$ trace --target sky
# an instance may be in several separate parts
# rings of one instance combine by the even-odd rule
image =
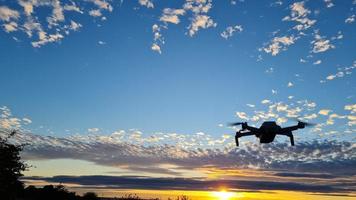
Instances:
[[[112,195],[124,189],[139,191],[143,194],[160,190],[182,190],[195,196],[193,191],[217,191],[222,189],[243,195],[235,198],[248,199],[273,197],[332,199],[355,198],[356,166],[356,106],[355,102],[356,80],[353,73],[356,66],[356,1],[316,0],[293,1],[281,0],[264,1],[250,0],[185,0],[169,1],[154,0],[0,0],[0,130],[20,130],[12,142],[29,144],[23,152],[23,158],[34,167],[25,172],[24,180],[30,183],[63,183],[78,191],[84,188],[106,189],[103,195]],[[295,125],[295,118],[317,124],[312,128],[295,131],[296,146],[290,147],[289,138],[279,136],[272,144],[260,144],[255,137],[240,138],[240,148],[235,146],[233,138],[238,127],[228,127],[227,122],[244,121],[258,127],[265,121],[275,121],[282,126]]]

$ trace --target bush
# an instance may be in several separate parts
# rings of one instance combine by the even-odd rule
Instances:
[[[96,193],[92,192],[88,192],[84,194],[82,198],[85,200],[99,200],[99,199]]]

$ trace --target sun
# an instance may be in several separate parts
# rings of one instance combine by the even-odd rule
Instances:
[[[219,200],[230,200],[231,198],[235,196],[235,193],[231,192],[229,192],[222,190],[224,191],[213,192],[213,196],[217,198]]]

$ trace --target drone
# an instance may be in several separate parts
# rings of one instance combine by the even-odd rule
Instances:
[[[287,136],[290,138],[290,142],[293,147],[294,145],[294,138],[292,132],[293,131],[307,127],[315,125],[316,124],[305,122],[303,122],[299,120],[297,120],[298,124],[296,125],[282,128],[274,121],[267,121],[263,123],[260,127],[260,128],[253,127],[248,125],[247,122],[241,122],[231,123],[228,125],[232,126],[236,126],[241,125],[242,129],[236,132],[235,138],[236,144],[236,146],[239,146],[239,141],[237,140],[241,137],[255,135],[260,141],[260,143],[269,143],[273,142],[276,135],[280,135]]]

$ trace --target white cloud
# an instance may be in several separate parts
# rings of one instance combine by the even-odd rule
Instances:
[[[200,29],[205,29],[211,27],[215,27],[217,25],[209,16],[205,15],[198,15],[196,16],[195,16],[192,22],[189,26],[188,28],[189,30],[189,34],[190,36],[194,36],[199,30]]]
[[[19,3],[23,8],[24,10],[25,15],[27,16],[31,16],[33,12],[34,3],[35,2],[31,1],[20,0]]]
[[[328,109],[323,109],[319,111],[319,114],[322,115],[326,116],[332,111]]]
[[[223,38],[228,39],[228,38],[233,36],[234,32],[242,32],[243,30],[242,26],[240,25],[237,25],[233,26],[229,26],[220,34]]]
[[[305,119],[309,120],[314,119],[318,117],[318,115],[314,113],[311,114],[302,116],[304,117],[302,118]]]
[[[267,53],[272,53],[270,54],[274,56],[277,55],[282,49],[283,51],[287,49],[287,46],[294,44],[294,43],[297,38],[296,38],[292,36],[288,37],[289,36],[285,36],[281,37],[276,37],[272,40],[270,45],[267,45],[269,46],[262,49]]]
[[[300,62],[303,63],[305,63],[308,62],[304,59],[300,58]]]
[[[160,17],[159,20],[162,24],[155,24],[158,30],[154,31],[154,41],[151,47],[152,50],[156,51],[161,53],[161,48],[164,43],[164,39],[161,33],[161,28],[168,29],[168,24],[179,24],[181,19],[183,16],[189,19],[190,22],[187,28],[188,30],[187,35],[192,36],[196,35],[199,30],[218,26],[208,14],[212,6],[212,0],[186,0],[180,8],[164,8]]]
[[[344,73],[342,72],[337,72],[336,74],[330,75],[325,78],[328,80],[332,80],[338,77],[339,78],[343,77],[344,75]]]
[[[353,126],[356,125],[356,116],[354,115],[348,115],[347,118],[349,120],[348,123],[349,126]]]
[[[353,70],[356,68],[356,61],[354,61],[352,65],[347,67],[342,68],[338,68],[338,70],[335,74],[331,74],[327,76],[325,80],[322,80],[319,82],[323,83],[327,81],[329,81],[333,80],[337,78],[341,78],[347,75],[351,75]]]
[[[98,17],[102,16],[101,10],[99,9],[94,9],[96,10],[91,10],[89,11],[89,15],[94,17]]]
[[[54,34],[48,34],[44,32],[39,32],[39,40],[37,41],[35,41],[31,43],[33,47],[40,47],[48,43],[59,41],[65,37],[63,35],[58,33]]]
[[[88,128],[88,132],[94,133],[92,132],[97,132],[101,129],[97,128]]]
[[[139,4],[148,8],[154,8],[154,5],[152,1],[148,0],[139,0]]]
[[[345,110],[349,110],[352,114],[356,113],[356,104],[352,104],[348,105],[345,105],[344,108]]]
[[[18,30],[18,25],[17,21],[20,15],[18,11],[14,10],[11,9],[5,6],[0,6],[0,21],[2,21],[5,23],[2,25],[5,31],[6,32],[8,33],[13,32]]]
[[[18,24],[16,22],[12,21],[12,22],[7,23],[2,26],[4,26],[4,30],[9,33],[10,32],[17,31],[18,27]]]
[[[317,40],[319,41],[315,41],[314,46],[312,51],[314,52],[312,53],[317,53],[324,52],[330,49],[335,48],[335,46],[329,43],[331,41],[327,40]]]
[[[259,110],[254,110],[253,113],[237,112],[236,111],[236,115],[241,119],[254,122],[271,120],[276,121],[280,124],[287,122],[289,118],[293,118],[300,117],[305,120],[310,120],[314,119],[318,117],[317,113],[315,113],[316,103],[311,101],[306,100],[292,101],[288,101],[288,103],[280,102],[272,102],[269,100],[264,100],[260,102],[264,105],[265,109]]]
[[[180,21],[179,16],[185,14],[185,10],[183,9],[177,9],[165,8],[161,17],[160,16],[160,21],[165,22],[173,23],[174,24],[178,24]]]
[[[267,73],[273,73],[274,72],[274,68],[272,67],[269,68],[264,71]]]
[[[14,129],[20,129],[23,125],[27,125],[33,122],[28,118],[22,118],[14,117],[11,112],[11,111],[8,107],[4,106],[2,107],[0,107],[0,130],[5,129],[9,130]]]
[[[335,113],[331,114],[330,114],[326,122],[327,125],[333,125],[335,121],[333,120],[336,119],[345,119],[346,117],[347,116],[337,114]]]
[[[249,119],[246,113],[244,112],[236,112],[236,116],[243,120],[249,120]]]
[[[260,102],[263,104],[267,104],[271,103],[271,101],[267,99],[265,99]]]
[[[330,40],[325,39],[322,37],[316,32],[315,35],[315,40],[312,41],[313,47],[312,52],[315,53],[319,53],[327,51],[327,50],[335,48],[335,46],[330,43]]]
[[[193,14],[190,25],[188,27],[188,34],[191,36],[195,35],[199,30],[200,29],[206,29],[212,27],[216,27],[217,24],[207,14],[210,10],[212,7],[212,0],[187,0],[185,4],[183,5],[183,9],[187,11],[191,11]]]
[[[20,15],[18,11],[11,9],[6,6],[0,6],[0,20],[7,22],[9,22],[11,20],[16,20],[18,19]]]
[[[283,117],[278,117],[276,123],[278,124],[282,124],[287,122],[289,120],[287,118]]]
[[[291,11],[291,14],[290,15],[283,18],[283,21],[293,21],[297,23],[293,28],[299,31],[302,31],[308,29],[316,23],[316,20],[312,20],[308,18],[308,14],[310,14],[310,10],[306,9],[304,5],[304,1],[300,1],[302,2],[297,2],[293,3],[290,7]]]
[[[345,23],[353,23],[355,20],[355,15],[353,15],[349,16],[346,20],[345,18]]]
[[[56,26],[60,25],[58,23],[62,22],[66,19],[65,18],[63,11],[63,7],[61,5],[59,0],[55,0],[53,1],[52,2],[52,8],[53,6],[52,12],[52,16],[48,17],[47,16],[47,21],[50,27],[51,26]]]
[[[98,8],[103,10],[107,10],[111,12],[113,9],[112,5],[105,0],[87,0],[95,4],[95,6],[96,4]]]
[[[318,65],[322,63],[322,61],[320,60],[318,60],[314,62],[313,65]]]
[[[288,82],[287,87],[293,87],[295,85],[291,82]]]
[[[343,37],[342,31],[338,31],[336,36],[332,36],[331,39],[332,40],[339,40],[343,39],[344,35]]]
[[[24,123],[25,124],[31,124],[32,122],[32,120],[28,118],[22,118],[22,120]]]
[[[282,21],[289,21],[294,22],[297,24],[292,28],[294,29],[298,32],[298,36],[294,37],[293,35],[288,36],[277,37],[273,38],[269,45],[264,47],[258,50],[263,50],[267,53],[271,53],[272,57],[278,54],[282,51],[288,50],[287,49],[287,47],[295,43],[296,40],[303,36],[306,36],[306,33],[304,31],[308,29],[313,26],[316,22],[316,20],[312,20],[307,16],[312,12],[305,7],[305,3],[306,2],[303,1],[299,2],[295,2],[289,6],[291,13],[283,18]],[[306,62],[306,60],[302,59],[301,58],[300,62]]]
[[[74,11],[79,13],[81,14],[85,13],[81,10],[81,8],[76,5],[75,2],[70,2],[73,4],[69,5],[64,5],[63,9],[66,11]]]
[[[271,2],[271,6],[279,6],[283,5],[283,2],[280,0],[278,0],[276,1],[272,3]]]
[[[333,2],[331,1],[333,0],[324,0],[325,4],[326,2],[326,7],[329,8],[333,7],[334,6],[335,6]]]
[[[160,19],[160,21],[173,23],[174,24],[178,24],[180,21],[177,15],[163,15]]]
[[[164,26],[160,26],[156,24],[155,23],[152,27],[152,31],[154,35],[154,41],[151,47],[152,50],[157,52],[161,54],[161,49],[160,45],[163,45],[165,42],[163,37],[161,33],[161,29],[163,28],[167,28]]]
[[[71,30],[75,31],[79,30],[82,26],[80,23],[74,22],[76,21],[71,20],[71,22],[69,28]]]
[[[245,104],[249,107],[254,108],[256,106],[253,104]]]
[[[160,46],[158,44],[154,43],[153,43],[151,47],[152,50],[155,51],[156,51],[161,54],[162,53],[161,50]]]

